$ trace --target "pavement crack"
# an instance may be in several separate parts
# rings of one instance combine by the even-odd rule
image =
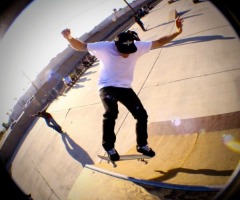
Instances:
[[[53,193],[57,198],[58,199],[60,200],[60,198],[54,191],[48,182],[44,177],[44,175],[43,175],[38,167],[37,168],[35,164],[35,168],[38,173],[43,180],[46,184],[52,193],[50,194],[49,199]],[[31,161],[34,163],[35,163],[33,160]]]
[[[240,70],[240,68],[235,68],[233,69],[225,70],[211,73],[199,75],[198,76],[188,77],[184,78],[171,81],[162,83],[149,86],[142,88],[144,89],[153,87],[158,86],[160,86],[173,83],[180,82],[182,81],[194,79],[202,77],[214,75],[228,72]]]
[[[197,148],[195,148],[200,134],[198,132],[194,143],[191,150],[188,155],[179,167],[179,168],[183,168],[182,167],[189,158],[194,150],[195,149]]]

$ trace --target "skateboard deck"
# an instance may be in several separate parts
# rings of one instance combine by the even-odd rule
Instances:
[[[118,161],[114,161],[110,160],[111,159],[107,156],[103,156],[99,155],[97,156],[102,159],[107,161],[107,162],[112,164],[114,166],[112,167],[117,167],[116,162],[130,160],[137,160],[145,163],[146,165],[148,162],[148,161],[144,159],[150,159],[151,157],[139,154],[132,154],[130,155],[120,155],[120,159]]]

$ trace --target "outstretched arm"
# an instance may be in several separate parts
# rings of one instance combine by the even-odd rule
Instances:
[[[154,49],[159,48],[168,43],[171,41],[180,34],[182,33],[183,19],[179,17],[177,17],[175,21],[175,25],[177,29],[177,31],[169,35],[159,38],[158,40],[152,41],[152,45],[151,49]]]
[[[62,32],[63,37],[68,40],[68,41],[72,47],[74,49],[80,51],[87,51],[87,44],[81,41],[76,39],[71,36],[71,32],[70,29],[64,29]]]

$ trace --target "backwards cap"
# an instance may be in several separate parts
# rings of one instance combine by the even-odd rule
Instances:
[[[134,43],[134,39],[132,35],[131,34],[126,32],[123,32],[119,34],[115,39],[115,44],[119,52],[125,54],[129,54],[133,53],[137,51],[137,48]]]

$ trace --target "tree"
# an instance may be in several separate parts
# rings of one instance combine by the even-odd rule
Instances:
[[[2,126],[6,129],[8,129],[9,128],[9,124],[4,122],[3,121]]]

